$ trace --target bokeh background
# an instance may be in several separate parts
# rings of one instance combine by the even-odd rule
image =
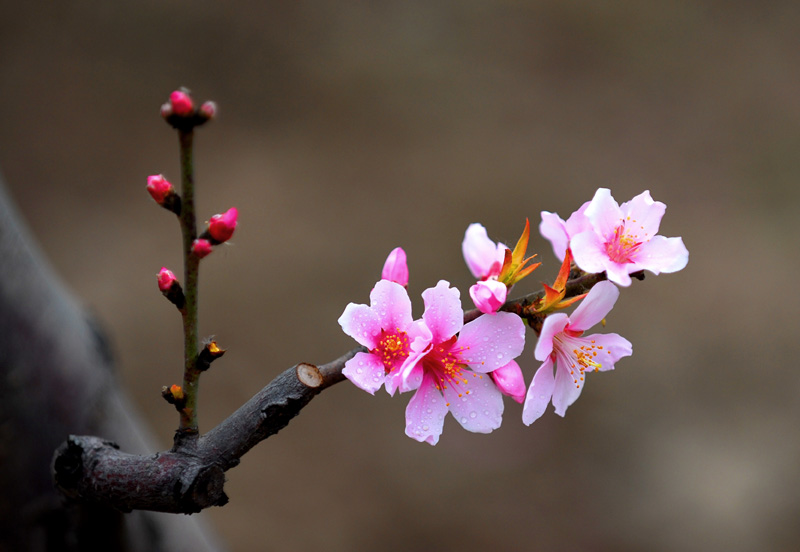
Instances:
[[[365,302],[389,250],[401,244],[408,251],[416,313],[421,314],[420,292],[444,277],[465,291],[471,280],[459,248],[466,225],[480,220],[493,238],[512,244],[528,216],[536,226],[542,209],[568,215],[600,187],[609,187],[621,203],[647,188],[668,206],[661,233],[682,236],[692,256],[684,272],[647,278],[624,291],[606,327],[631,339],[635,352],[611,373],[590,377],[581,399],[561,419],[551,412],[531,427],[522,426],[520,405],[507,400],[504,426],[490,436],[469,434],[450,419],[436,448],[404,436],[405,397],[371,396],[344,382],[320,395],[281,433],[256,447],[229,476],[230,505],[202,513],[235,551],[264,550],[794,550],[800,547],[800,387],[797,290],[800,184],[800,8],[798,2],[487,2],[463,1],[349,2],[4,2],[0,24],[0,164],[15,200],[53,264],[83,303],[101,319],[113,337],[122,379],[166,448],[178,419],[158,391],[181,378],[180,318],[156,290],[155,275],[161,266],[180,268],[178,227],[170,215],[154,206],[144,188],[146,175],[160,172],[178,181],[177,140],[158,113],[170,90],[182,85],[219,104],[221,116],[196,138],[200,217],[238,205],[241,223],[233,241],[203,262],[201,278],[201,330],[230,351],[201,381],[201,427],[211,428],[284,369],[300,361],[323,364],[354,346],[335,323],[348,301]],[[546,241],[537,235],[532,242],[545,264],[519,291],[531,291],[559,268]],[[521,363],[529,379],[535,368],[532,336]]]

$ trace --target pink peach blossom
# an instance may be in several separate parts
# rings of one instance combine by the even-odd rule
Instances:
[[[382,272],[382,279],[396,282],[402,286],[407,287],[409,280],[409,272],[407,262],[407,257],[405,252],[400,246],[391,251],[385,262]]]
[[[688,262],[688,251],[680,237],[668,238],[657,234],[666,207],[664,203],[653,201],[648,190],[619,206],[608,189],[600,188],[584,212],[591,228],[572,236],[570,243],[575,262],[582,270],[592,273],[606,272],[608,280],[622,286],[628,286],[631,282],[630,273],[647,270],[655,274],[675,272],[684,268]]]
[[[435,445],[442,433],[445,415],[450,411],[460,425],[471,432],[488,433],[499,427],[502,420],[503,406],[502,395],[494,381],[487,373],[503,367],[523,351],[525,329],[522,320],[515,314],[503,312],[490,316],[482,316],[464,325],[459,291],[443,280],[423,293],[425,308],[423,320],[430,333],[428,341],[421,339],[412,343],[409,359],[402,368],[401,391],[416,390],[406,409],[406,433],[409,437]]]
[[[535,374],[526,396],[522,419],[528,426],[543,414],[548,404],[552,400],[557,415],[564,416],[567,408],[581,395],[586,371],[610,371],[619,359],[632,354],[631,343],[617,334],[595,334],[583,337],[584,331],[601,321],[611,310],[619,295],[619,290],[612,282],[602,281],[594,286],[583,301],[569,317],[564,313],[552,314],[545,319],[535,351],[535,358],[543,362]]]

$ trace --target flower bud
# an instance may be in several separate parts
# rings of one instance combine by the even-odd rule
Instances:
[[[159,289],[163,292],[168,292],[172,285],[178,282],[173,272],[169,270],[165,267],[162,267],[157,276],[158,283]]]
[[[181,410],[186,405],[186,396],[180,385],[173,385],[169,387],[163,386],[161,393],[163,398],[169,403],[175,405],[177,410]]]
[[[526,395],[526,388],[522,372],[516,361],[512,361],[496,370],[490,372],[490,375],[500,391],[522,405]]]
[[[484,314],[494,314],[504,304],[507,296],[507,289],[506,285],[493,279],[490,279],[485,281],[481,281],[470,287],[469,293],[476,307]]]
[[[204,348],[200,352],[197,358],[196,366],[199,371],[204,371],[208,369],[213,361],[225,354],[226,350],[220,348],[213,339],[205,344]]]
[[[211,101],[205,101],[201,106],[199,110],[199,115],[204,118],[208,120],[214,119],[217,114],[217,106],[215,102]]]
[[[409,273],[407,263],[407,259],[405,251],[401,248],[397,246],[389,255],[384,265],[382,273],[382,279],[391,281],[407,287],[409,280]]]
[[[198,257],[203,258],[208,255],[212,252],[212,245],[210,241],[206,239],[195,239],[192,246],[192,253]]]
[[[183,90],[175,90],[170,95],[170,103],[173,114],[184,117],[192,115],[194,112],[194,108],[192,100],[188,93]]]
[[[168,195],[175,193],[172,184],[163,177],[165,176],[158,174],[160,175],[152,175],[147,177],[147,183],[146,188],[156,203],[163,206]]]
[[[164,296],[179,309],[183,309],[185,302],[185,297],[180,284],[173,273],[165,267],[162,267],[157,276],[158,286]]]
[[[225,242],[231,238],[237,225],[238,211],[234,206],[222,214],[217,214],[212,216],[208,223],[208,233],[213,240],[218,244]]]

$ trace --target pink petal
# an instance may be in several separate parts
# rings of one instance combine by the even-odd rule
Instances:
[[[466,263],[471,272],[476,279],[483,279],[491,275],[493,267],[498,263],[502,264],[504,257],[505,246],[501,244],[495,244],[488,236],[486,229],[480,223],[473,223],[467,228],[462,245],[462,252]]]
[[[661,272],[670,273],[678,271],[682,269],[687,265],[689,253],[680,237],[667,238],[663,236],[655,236],[647,243],[642,246],[635,259],[637,266],[657,274]]]
[[[545,319],[534,353],[535,358],[540,361],[544,361],[548,359],[553,351],[554,347],[553,342],[553,337],[563,331],[569,323],[569,317],[564,313],[555,313],[550,315]]]
[[[409,402],[406,411],[406,435],[420,442],[427,442],[433,446],[437,443],[442,432],[444,423],[444,418],[448,410],[445,400],[436,388],[432,375],[426,375],[421,385]]]
[[[351,359],[346,362],[345,367],[342,372],[348,379],[358,387],[372,394],[383,385],[385,376],[385,371],[383,363],[381,359],[375,355],[368,353],[359,352]]]
[[[555,255],[559,260],[563,260],[569,241],[569,237],[566,227],[566,223],[556,213],[552,213],[545,211],[541,211],[541,222],[539,226],[539,231],[542,236],[550,241]]]
[[[573,377],[569,372],[570,365],[574,363],[574,359],[568,356],[558,349],[556,349],[556,367],[555,384],[553,392],[552,402],[555,409],[555,413],[563,417],[568,407],[575,402],[580,395],[584,382],[579,376],[577,384]]]
[[[407,263],[407,257],[405,252],[401,247],[396,247],[388,256],[382,271],[382,279],[388,280],[399,284],[404,287],[408,285],[409,279],[409,273]]]
[[[605,270],[608,280],[622,287],[627,287],[631,285],[632,281],[630,277],[631,273],[641,269],[637,265],[630,263],[623,264],[614,262],[609,259],[607,259]]]
[[[361,304],[349,303],[338,321],[344,332],[355,340],[360,344],[370,349],[374,349],[377,345],[381,330],[381,326],[379,318],[376,312],[368,306]]]
[[[599,188],[596,192],[585,212],[595,232],[605,239],[609,238],[613,235],[616,228],[624,219],[622,211],[617,203],[611,195],[610,190],[603,188]]]
[[[460,333],[456,346],[462,360],[477,372],[490,372],[496,370],[521,354],[525,341],[525,327],[520,317],[515,314],[506,312],[499,312],[494,315],[481,316],[465,325]]]
[[[586,337],[585,339],[594,341],[594,345],[601,347],[603,352],[597,356],[594,360],[601,364],[599,371],[606,371],[613,370],[616,362],[622,358],[632,355],[632,344],[626,339],[614,333],[608,334],[594,334]]]
[[[397,329],[404,331],[412,323],[412,308],[411,301],[405,288],[399,284],[388,280],[378,281],[370,294],[371,309],[377,314],[381,328],[392,331]]]
[[[525,400],[522,416],[523,423],[527,426],[531,424],[543,415],[552,397],[555,385],[552,360],[549,355],[537,371],[529,388]]]
[[[465,371],[463,376],[468,380],[467,384],[456,386],[448,386],[443,389],[444,397],[449,404],[449,409],[458,423],[468,431],[479,433],[488,433],[501,426],[504,406],[501,393],[488,375]]]
[[[461,308],[460,293],[457,288],[451,288],[449,282],[441,279],[435,287],[426,289],[422,294],[424,300],[425,308],[423,319],[431,332],[435,343],[444,342],[460,331],[463,325],[463,312]]]
[[[594,286],[573,313],[569,316],[569,330],[584,331],[592,327],[606,317],[613,307],[617,300],[620,292],[614,284],[608,281],[601,281]]]
[[[628,226],[634,233],[639,235],[643,240],[651,238],[657,234],[662,219],[667,206],[663,203],[654,201],[650,195],[649,191],[645,191],[624,204],[620,207]]]
[[[507,364],[490,373],[490,375],[502,394],[509,396],[518,403],[522,403],[525,397],[526,388],[522,372],[517,362],[513,360]]]
[[[606,266],[610,261],[605,248],[605,244],[599,236],[592,230],[588,230],[580,233],[571,239],[570,246],[576,265],[587,273],[600,273],[606,270]]]

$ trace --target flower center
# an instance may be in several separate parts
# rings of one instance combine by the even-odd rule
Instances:
[[[633,257],[644,242],[649,240],[646,236],[641,237],[636,233],[638,229],[629,227],[629,225],[634,226],[637,222],[629,217],[624,220],[615,228],[613,236],[605,243],[606,252],[611,260],[617,263],[625,264],[634,262]],[[638,228],[644,233],[643,227]]]
[[[470,380],[466,376],[483,377],[466,369],[466,364],[461,356],[462,348],[453,348],[458,337],[454,336],[452,338],[433,347],[431,351],[422,359],[422,366],[425,371],[432,374],[437,388],[441,391],[449,387],[454,389],[462,385],[466,386]],[[471,394],[470,390],[457,391],[459,396]]]
[[[597,355],[603,351],[610,355],[610,351],[606,350],[594,340],[560,334],[553,339],[559,342],[559,347],[569,361],[567,368],[576,386],[580,388],[584,379],[584,374],[587,370],[592,371],[599,371],[602,367],[601,359]]]
[[[378,355],[382,360],[387,374],[401,365],[408,356],[409,346],[409,339],[407,333],[397,328],[394,333],[388,333],[384,330],[381,330],[381,338],[375,349],[371,352]]]

